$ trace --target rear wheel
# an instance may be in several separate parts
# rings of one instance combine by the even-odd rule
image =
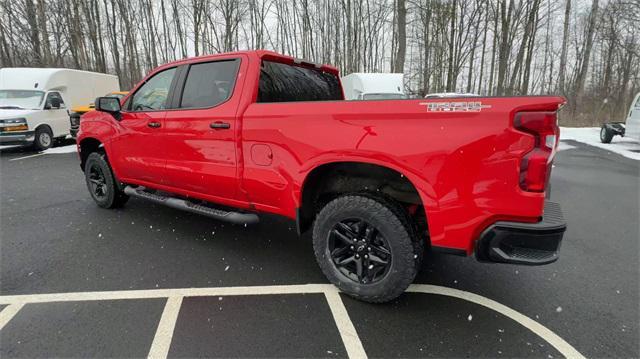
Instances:
[[[602,125],[600,132],[600,139],[602,143],[609,143],[613,140],[612,139],[614,136],[613,132],[605,125]]]
[[[384,200],[360,195],[347,195],[333,200],[322,209],[316,219],[313,232],[313,241],[316,258],[323,272],[329,280],[345,293],[358,299],[370,302],[384,302],[392,300],[401,295],[414,279],[418,269],[417,251],[423,247],[414,245],[415,236],[413,228],[405,215]]]
[[[33,145],[36,150],[40,151],[45,150],[49,148],[53,145],[53,141],[54,141],[52,132],[50,128],[46,126],[41,126],[36,129],[35,134],[34,144]]]
[[[92,152],[87,158],[85,165],[85,177],[88,189],[92,197],[98,206],[105,208],[115,208],[123,206],[127,202],[129,197],[117,187],[113,173],[103,153]]]

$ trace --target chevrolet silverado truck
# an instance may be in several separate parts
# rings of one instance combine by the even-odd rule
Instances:
[[[559,137],[556,112],[565,100],[560,97],[494,97],[345,101],[337,69],[266,51],[247,51],[199,57],[173,62],[156,68],[122,100],[105,97],[95,99],[96,110],[83,115],[77,140],[80,162],[90,194],[99,207],[112,208],[124,205],[133,196],[221,220],[241,224],[257,223],[259,213],[279,214],[295,220],[299,234],[312,230],[313,249],[321,270],[341,291],[366,302],[385,302],[398,297],[412,282],[421,264],[425,248],[452,254],[473,255],[480,261],[534,265],[555,262],[566,225],[559,206],[546,199],[549,177]]]

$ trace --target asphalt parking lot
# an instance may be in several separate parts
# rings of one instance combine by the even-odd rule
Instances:
[[[260,224],[248,227],[231,225],[133,199],[121,210],[100,210],[89,197],[75,153],[37,154],[20,149],[3,149],[0,153],[0,357],[142,357],[151,354],[173,357],[340,357],[364,355],[375,357],[559,357],[571,353],[592,357],[639,357],[639,224],[640,162],[572,141],[571,147],[558,153],[552,178],[552,199],[562,206],[568,226],[558,263],[540,267],[482,264],[470,258],[429,254],[411,292],[388,304],[374,305],[355,301],[332,290],[314,261],[309,234],[298,239],[293,222],[277,217],[262,216]]]

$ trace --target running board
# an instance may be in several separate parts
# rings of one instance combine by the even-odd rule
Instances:
[[[227,211],[206,206],[194,203],[190,201],[164,195],[145,191],[145,187],[138,187],[134,188],[127,185],[124,189],[125,194],[134,197],[142,198],[160,204],[173,208],[190,212],[206,216],[212,218],[238,224],[254,224],[259,222],[259,218],[256,214],[235,212]]]

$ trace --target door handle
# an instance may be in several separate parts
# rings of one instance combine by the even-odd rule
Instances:
[[[215,129],[228,129],[230,128],[230,124],[226,122],[219,121],[215,121],[217,122],[210,123],[210,128]]]
[[[153,128],[157,128],[161,127],[161,126],[160,122],[155,122],[155,121],[153,122],[149,122],[147,125],[148,127]]]

